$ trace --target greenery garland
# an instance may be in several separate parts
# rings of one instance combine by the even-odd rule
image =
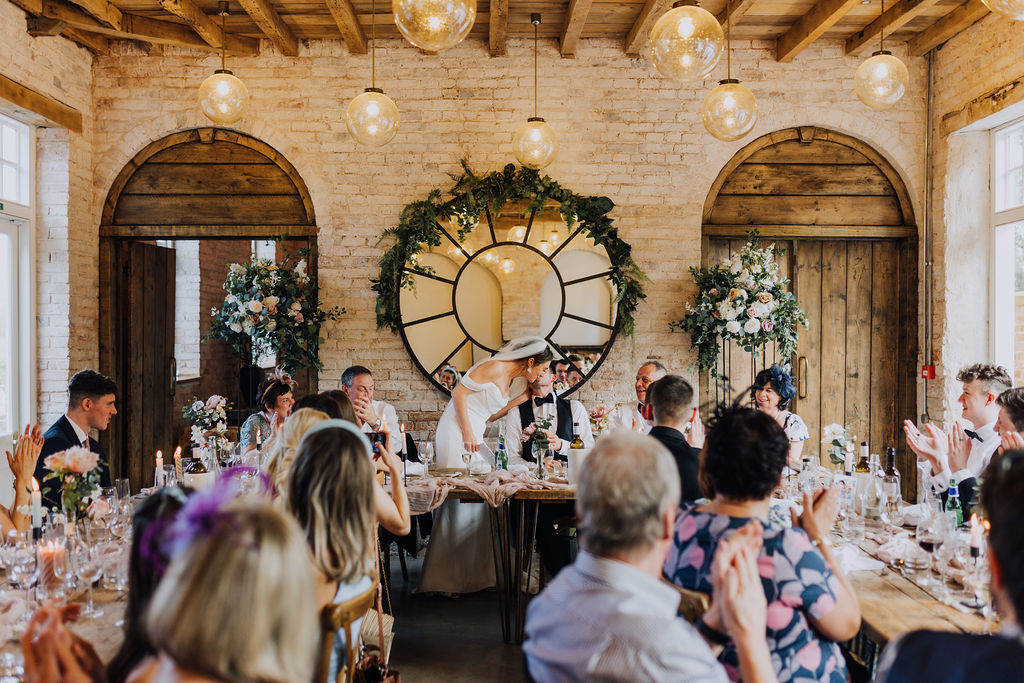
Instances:
[[[645,297],[642,282],[648,279],[631,257],[631,246],[621,239],[608,214],[615,204],[607,197],[577,195],[538,171],[510,164],[502,169],[483,176],[475,175],[463,160],[463,174],[453,178],[456,182],[449,192],[451,199],[443,201],[440,189],[433,189],[426,199],[414,202],[403,208],[398,225],[384,231],[377,245],[393,236],[396,242],[380,259],[380,278],[373,281],[372,289],[377,293],[376,312],[378,329],[387,328],[397,334],[400,326],[399,297],[402,288],[414,289],[414,276],[405,267],[420,251],[441,245],[443,236],[439,221],[454,221],[458,226],[457,239],[461,242],[478,225],[485,210],[495,217],[508,201],[530,200],[523,215],[542,210],[549,199],[559,203],[559,212],[568,225],[578,225],[582,234],[605,248],[611,262],[610,277],[616,288],[615,302],[617,309],[615,325],[618,332],[627,336],[633,334],[635,309]]]

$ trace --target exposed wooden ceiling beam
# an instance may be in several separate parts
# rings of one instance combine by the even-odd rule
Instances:
[[[490,15],[488,21],[488,43],[490,56],[503,56],[507,54],[507,34],[509,5],[507,0],[490,0]],[[481,20],[478,14],[477,20]]]
[[[727,20],[731,21],[733,27],[750,11],[757,0],[739,0],[733,2],[730,9],[724,10],[718,14],[716,18],[724,29]]]
[[[795,56],[823,34],[849,12],[852,7],[859,4],[860,0],[817,0],[819,1],[777,40],[776,53],[776,59],[780,62],[792,61]]]
[[[624,52],[629,55],[638,55],[641,49],[647,42],[651,28],[657,19],[671,8],[672,0],[647,0],[640,14],[634,23],[625,41]]]
[[[67,27],[67,23],[59,20],[42,17],[30,17],[26,19],[27,32],[33,37],[52,36],[60,35]]]
[[[70,28],[63,30],[62,36],[90,50],[95,54],[106,55],[110,55],[110,40],[102,36]]]
[[[326,0],[327,6],[350,53],[355,54],[367,54],[367,38],[360,25],[358,17],[350,0]]]
[[[240,4],[261,30],[282,53],[288,56],[298,56],[298,41],[291,29],[283,21],[277,12],[271,5],[268,0],[239,0]]]
[[[205,13],[191,0],[159,0],[162,8],[166,11],[182,19],[189,26],[205,41],[212,47],[220,48],[222,44],[222,31],[215,21]]]
[[[925,54],[933,48],[943,43],[989,14],[990,12],[980,0],[969,0],[968,2],[952,11],[930,27],[913,37],[908,44],[908,53],[914,56],[920,56]]]
[[[592,6],[593,0],[571,0],[562,31],[560,41],[560,52],[563,57],[571,57],[575,56],[578,43]]]
[[[855,54],[874,44],[882,31],[889,35],[936,4],[939,0],[900,0],[882,15],[874,20],[863,29],[849,37],[846,42],[846,55]]]
[[[0,99],[44,117],[48,120],[77,133],[81,133],[83,129],[83,118],[80,111],[49,96],[38,92],[0,74]]]
[[[53,19],[65,21],[70,28],[117,38],[140,40],[152,43],[173,45],[204,50],[216,50],[189,28],[180,24],[124,13],[119,27],[111,27],[104,25],[76,7],[58,0],[42,0],[41,15]],[[253,55],[258,54],[258,42],[228,34],[225,49],[234,54]]]
[[[115,6],[107,0],[70,0],[75,4],[102,23],[108,26],[116,28],[122,26],[122,12]]]

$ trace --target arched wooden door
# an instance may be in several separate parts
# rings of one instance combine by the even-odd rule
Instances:
[[[239,132],[220,128],[200,128],[173,133],[144,147],[118,174],[105,201],[100,229],[100,369],[115,379],[121,391],[118,416],[104,435],[113,476],[130,478],[133,490],[152,483],[154,450],[172,451],[179,438],[182,405],[198,390],[194,385],[177,390],[174,382],[175,250],[163,247],[157,240],[199,240],[201,278],[193,295],[208,307],[199,310],[199,334],[205,334],[209,326],[209,297],[224,297],[220,290],[228,261],[249,261],[253,240],[287,239],[286,247],[278,246],[277,255],[303,247],[310,247],[310,274],[316,274],[316,226],[312,203],[306,184],[285,157],[264,142]],[[203,374],[215,378],[197,391],[226,395],[234,404],[240,401],[238,358],[223,341],[203,345]],[[304,390],[316,386],[314,371],[298,378]],[[211,272],[203,255],[210,253],[209,263],[222,266]]]
[[[802,332],[796,358],[791,359],[799,384],[799,396],[790,408],[804,419],[811,433],[803,452],[824,456],[820,441],[824,424],[842,423],[884,457],[885,446],[896,446],[901,470],[913,474],[914,456],[907,451],[900,427],[902,419],[915,417],[918,312],[917,303],[917,230],[907,189],[898,173],[881,155],[861,141],[833,131],[808,127],[774,132],[747,145],[724,167],[706,200],[703,225],[703,260],[709,264],[726,257],[744,243],[746,232],[756,226],[763,237],[786,248],[781,269],[792,279],[792,288],[810,320],[810,328]],[[751,357],[737,348],[730,351],[734,390],[750,384]],[[756,361],[756,369],[773,360],[771,351]],[[905,494],[910,494],[915,477],[905,476]],[[701,380],[705,399],[709,396],[707,378]]]

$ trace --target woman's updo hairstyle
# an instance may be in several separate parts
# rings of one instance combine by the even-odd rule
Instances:
[[[751,400],[755,400],[755,392],[759,389],[763,388],[766,384],[770,384],[773,390],[780,398],[778,409],[785,410],[796,395],[795,380],[780,364],[773,364],[772,366],[757,373],[751,391]]]

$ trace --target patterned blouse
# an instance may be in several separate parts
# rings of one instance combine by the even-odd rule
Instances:
[[[803,420],[796,413],[787,412],[785,419],[782,426],[787,437],[791,442],[809,440],[809,432],[807,427]]]
[[[764,544],[757,564],[767,600],[767,641],[780,683],[792,682],[805,683],[817,682],[842,683],[847,680],[846,665],[838,644],[822,638],[811,629],[807,617],[822,618],[835,607],[839,582],[803,529],[789,529],[770,524],[763,529]],[[712,593],[711,567],[718,539],[728,536],[751,520],[696,511],[696,504],[683,506],[677,518],[673,544],[668,553],[664,567],[664,575],[675,584],[688,589]],[[739,660],[735,648],[730,645],[719,656],[731,680],[739,681]]]
[[[243,451],[256,445],[256,430],[259,426],[261,444],[266,444],[272,433],[270,424],[262,412],[253,414],[245,420],[239,431],[239,440],[242,447]]]

